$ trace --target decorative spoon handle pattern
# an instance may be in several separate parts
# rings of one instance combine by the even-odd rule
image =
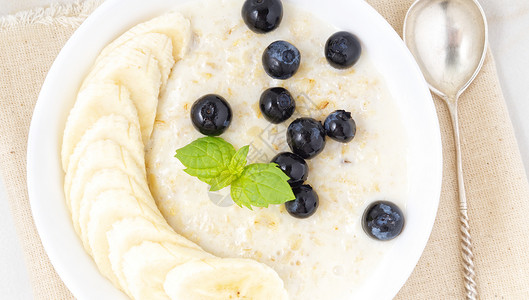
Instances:
[[[453,127],[455,141],[456,163],[458,182],[459,205],[460,215],[461,245],[464,273],[465,286],[466,294],[466,298],[470,300],[475,300],[478,296],[475,269],[473,259],[473,255],[468,214],[468,209],[465,188],[461,152],[461,148],[459,128],[457,104],[457,100],[453,101],[448,100],[446,102],[450,111]]]

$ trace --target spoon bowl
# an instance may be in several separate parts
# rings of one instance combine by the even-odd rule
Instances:
[[[415,57],[427,81],[434,92],[444,98],[457,99],[471,83],[480,70],[485,58],[487,47],[487,25],[484,13],[480,5],[472,0],[419,0],[410,9],[405,20],[404,37],[406,44]]]

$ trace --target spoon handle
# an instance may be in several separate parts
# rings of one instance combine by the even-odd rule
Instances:
[[[471,300],[477,299],[478,294],[477,289],[475,269],[473,261],[473,256],[471,239],[466,195],[464,182],[462,161],[461,152],[461,147],[458,116],[457,99],[446,101],[451,115],[452,122],[455,140],[457,173],[458,181],[459,207],[460,213],[460,221],[462,256],[464,267],[464,275],[466,295],[466,299]]]

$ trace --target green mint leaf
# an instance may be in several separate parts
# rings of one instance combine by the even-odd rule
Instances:
[[[222,171],[222,169],[210,168],[212,169],[198,169],[188,168],[183,171],[190,175],[199,178],[205,178],[203,179],[213,178],[219,176]]]
[[[228,186],[232,183],[231,182],[237,178],[237,176],[233,176],[233,178],[229,179],[233,174],[228,170],[220,171],[220,173],[215,171],[215,175],[212,176],[205,171],[198,169],[190,169],[188,168],[183,171],[192,176],[197,177],[201,181],[206,183],[211,186],[210,191],[216,191]],[[228,182],[225,185],[224,182]]]
[[[205,137],[196,140],[190,144],[176,151],[176,156],[186,168],[184,171],[188,174],[196,177],[200,180],[220,189],[221,184],[226,184],[224,187],[230,185],[231,182],[226,183],[229,176],[225,174],[229,171],[229,165],[236,152],[232,145],[221,138],[215,137]]]
[[[215,137],[203,137],[176,151],[176,156],[186,168],[185,172],[210,185],[210,191],[217,191],[230,185],[232,198],[240,207],[244,206],[250,209],[254,207],[267,207],[272,204],[280,204],[296,199],[288,182],[289,178],[274,164],[253,164],[246,166],[249,146],[243,147],[236,152],[233,146],[221,138]]]
[[[267,207],[272,204],[281,204],[296,199],[288,182],[289,177],[273,163],[269,164],[252,164],[245,167],[240,177],[233,182],[231,186],[231,196],[233,200],[237,205],[246,207],[252,210],[252,206],[259,207]]]
[[[225,171],[224,171],[218,176],[214,178],[213,178],[207,182],[211,187],[210,186],[210,191],[217,191],[226,187],[232,184],[232,182],[238,178],[238,175],[234,174],[231,171],[227,170]]]
[[[243,171],[247,163],[247,158],[250,146],[248,145],[239,149],[236,153],[232,158],[228,167],[231,172],[232,173],[237,175],[237,176],[241,174]]]

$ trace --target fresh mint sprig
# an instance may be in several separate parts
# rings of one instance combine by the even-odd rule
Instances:
[[[216,191],[231,185],[230,193],[233,200],[237,205],[252,209],[252,206],[259,207],[267,207],[271,205],[281,204],[296,199],[288,182],[289,178],[275,163],[263,164],[253,164],[247,165],[247,157],[249,150],[249,146],[242,147],[237,152],[232,145],[219,137],[205,137],[196,140],[188,145],[177,150],[175,157],[186,167],[185,172],[190,175],[195,177],[211,186],[210,191]]]

